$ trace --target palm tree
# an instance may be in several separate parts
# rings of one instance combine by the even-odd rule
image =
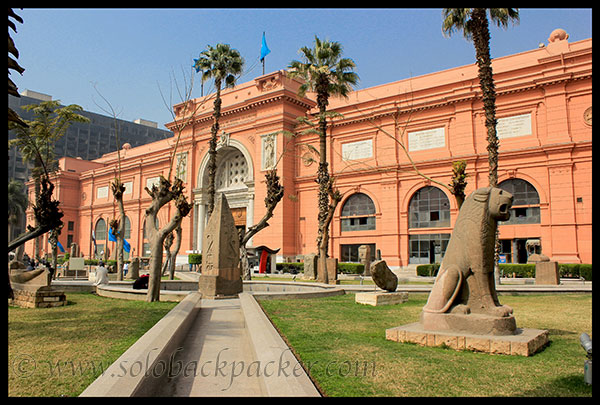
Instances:
[[[298,94],[301,98],[309,90],[317,93],[317,105],[319,109],[319,163],[317,177],[317,182],[319,186],[319,228],[317,241],[320,267],[324,273],[321,277],[322,281],[327,282],[326,259],[328,247],[328,229],[331,218],[340,196],[333,191],[333,185],[328,169],[326,144],[327,114],[328,101],[330,96],[342,96],[347,97],[352,88],[358,81],[358,75],[351,70],[356,66],[350,58],[342,58],[342,45],[334,41],[321,41],[316,35],[314,48],[304,47],[300,48],[299,53],[303,57],[303,61],[293,60],[289,66],[289,76],[303,79],[304,83],[299,88]],[[333,210],[328,199],[332,196]]]
[[[443,14],[442,32],[447,36],[461,29],[466,39],[474,42],[479,73],[480,87],[482,91],[485,116],[485,123],[487,131],[489,172],[489,186],[497,186],[498,148],[498,140],[496,131],[495,104],[496,95],[490,56],[490,35],[487,15],[489,11],[490,20],[499,27],[507,28],[509,20],[517,24],[519,20],[518,9],[508,8],[444,8]]]
[[[221,99],[220,94],[222,84],[226,88],[234,88],[237,75],[241,74],[244,63],[244,61],[239,52],[228,45],[219,43],[214,48],[208,45],[206,50],[201,52],[199,59],[194,59],[195,63],[194,66],[197,72],[202,71],[202,82],[208,79],[213,79],[216,90],[213,114],[213,124],[211,128],[211,138],[209,142],[209,151],[208,174],[209,181],[208,188],[208,207],[207,214],[209,217],[214,208],[215,194],[216,158],[217,135],[219,128],[219,122],[221,111]]]
[[[489,9],[481,8],[445,8],[443,12],[444,19],[442,29],[444,35],[449,35],[458,30],[462,30],[466,40],[473,40],[479,72],[480,87],[482,91],[488,146],[487,145],[489,171],[488,175],[490,187],[496,187],[498,182],[497,170],[498,166],[498,141],[496,129],[496,108],[495,103],[496,95],[490,56],[490,35],[487,14],[489,10],[490,20],[499,27],[507,28],[508,22],[518,23],[519,19],[518,9],[508,8],[493,8]],[[495,238],[495,280],[496,284],[500,283],[498,263],[500,244],[498,236],[499,232],[497,227]]]

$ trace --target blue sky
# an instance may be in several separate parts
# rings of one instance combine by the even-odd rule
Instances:
[[[459,34],[447,39],[441,33],[442,11],[438,9],[179,9],[31,9],[15,10],[24,20],[11,35],[20,53],[18,61],[25,70],[22,76],[11,70],[11,77],[21,91],[28,89],[51,95],[65,104],[79,104],[86,110],[104,113],[96,104],[105,105],[94,90],[93,83],[110,102],[120,118],[129,121],[140,118],[158,122],[161,128],[172,118],[161,97],[160,88],[168,102],[172,88],[172,102],[181,102],[171,78],[173,74],[181,85],[183,76],[191,74],[193,59],[210,44],[227,43],[239,50],[245,61],[245,71],[238,82],[248,82],[263,73],[259,57],[263,30],[271,52],[265,59],[265,73],[287,68],[291,60],[300,58],[297,50],[303,46],[313,46],[315,36],[339,42],[344,46],[344,56],[355,60],[360,80],[357,88],[361,89],[468,64],[474,63],[474,47]],[[550,32],[556,28],[563,28],[569,35],[569,42],[592,38],[592,9],[520,9],[520,23],[505,30],[492,27],[492,57],[499,57],[537,48],[539,43],[546,43]],[[197,77],[193,97],[200,97],[200,81]]]

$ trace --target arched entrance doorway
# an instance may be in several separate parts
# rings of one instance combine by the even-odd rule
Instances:
[[[233,216],[236,227],[241,233],[253,225],[254,207],[254,171],[251,157],[247,149],[239,141],[229,140],[226,145],[222,144],[217,150],[217,169],[215,181],[216,195],[225,194]],[[194,250],[201,251],[203,234],[207,220],[206,216],[208,196],[207,192],[208,184],[208,152],[203,159],[199,170],[198,187],[194,190]]]

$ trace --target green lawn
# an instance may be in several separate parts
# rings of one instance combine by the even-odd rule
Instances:
[[[26,309],[9,306],[8,313],[8,396],[77,396],[105,369],[170,310],[178,303],[172,302],[162,302],[148,303],[144,301],[130,301],[100,297],[89,293],[75,293],[67,292],[68,306],[53,308]]]
[[[325,395],[330,396],[592,396],[592,388],[583,382],[583,368],[585,353],[579,343],[579,335],[583,332],[592,333],[592,295],[574,294],[501,296],[500,301],[513,307],[518,327],[524,327],[549,330],[550,344],[532,357],[494,355],[441,348],[424,347],[385,340],[385,329],[417,321],[428,294],[410,294],[408,302],[399,305],[374,307],[354,303],[354,293],[341,296],[302,300],[263,300],[261,305],[297,355]]]

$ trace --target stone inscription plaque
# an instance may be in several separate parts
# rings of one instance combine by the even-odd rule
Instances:
[[[437,128],[419,131],[411,132],[408,133],[408,147],[409,151],[417,151],[430,149],[444,147],[445,145],[445,127],[440,127],[442,128]]]
[[[497,125],[496,127],[498,139],[503,139],[515,137],[531,135],[532,133],[531,114],[524,114],[497,119]]]

